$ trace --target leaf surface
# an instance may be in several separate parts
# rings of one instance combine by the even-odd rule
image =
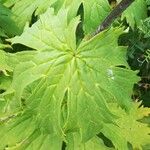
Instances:
[[[5,34],[6,34],[10,36],[13,36],[19,33],[20,31],[16,23],[14,22],[13,17],[13,13],[6,7],[0,3],[0,30],[3,29],[4,33],[2,35],[3,37],[5,32]]]
[[[110,108],[118,114],[118,117],[120,113],[120,117],[121,118],[117,119],[117,125],[119,126],[115,126],[111,124],[108,124],[102,129],[104,134],[111,140],[116,148],[117,149],[121,149],[128,150],[127,143],[128,142],[132,145],[133,149],[137,149],[142,150],[142,147],[145,145],[149,144],[150,138],[150,129],[148,125],[149,124],[144,123],[141,121],[144,117],[148,117],[148,116],[150,113],[150,109],[148,108],[140,107],[140,103],[134,103],[134,104],[129,114],[127,114],[121,109],[112,104],[111,106],[113,106]]]
[[[48,8],[54,3],[55,3],[56,0],[12,0],[14,1],[10,0],[7,0],[3,3],[8,7],[12,7],[12,13],[14,14],[13,18],[18,25],[19,29],[22,31],[26,24],[26,23],[30,24],[32,17],[33,14],[35,14],[35,16],[39,15],[45,12],[47,9]]]
[[[4,114],[13,114],[14,118],[8,117],[2,123],[2,125],[6,123],[8,125],[0,129],[0,131],[4,129],[4,132],[0,132],[4,142],[1,143],[1,147],[3,148],[7,145],[11,147],[15,146],[15,143],[22,143],[16,149],[20,148],[25,149],[31,147],[32,143],[36,142],[38,138],[44,138],[43,135],[50,136],[56,135],[57,142],[62,140],[66,141],[67,134],[74,132],[78,132],[82,142],[87,142],[98,134],[106,124],[110,123],[115,124],[117,117],[111,110],[109,105],[110,101],[116,103],[124,109],[129,111],[132,105],[130,97],[132,90],[132,86],[138,79],[136,76],[135,72],[129,69],[125,59],[126,51],[125,47],[118,46],[118,38],[123,31],[117,28],[102,32],[89,40],[83,40],[78,47],[76,44],[76,28],[79,22],[79,17],[74,18],[68,24],[68,10],[62,9],[55,15],[53,9],[48,9],[33,26],[25,30],[22,35],[11,39],[12,44],[19,43],[25,45],[35,50],[34,54],[32,50],[26,53],[24,61],[15,66],[13,74],[12,88],[15,89],[11,99],[5,107],[9,108]],[[31,92],[24,98],[24,93],[30,86]],[[25,104],[22,106],[22,99],[25,98]],[[99,148],[101,144],[93,144],[93,145]],[[30,127],[26,130],[24,129]],[[9,133],[5,135],[6,132]],[[92,147],[92,142],[90,145]]]
[[[66,150],[92,150],[90,149],[95,150],[113,150],[115,149],[106,146],[100,138],[96,137],[96,136],[92,138],[92,139],[85,143],[82,143],[80,137],[80,135],[76,133],[72,134],[68,134],[68,138],[67,136],[68,141]]]
[[[135,0],[131,6],[130,5],[128,9],[127,7],[127,9],[122,15],[122,19],[126,18],[127,21],[132,28],[133,30],[136,24],[138,26],[141,25],[141,21],[147,17],[147,8],[146,1],[144,0]],[[119,1],[121,0],[117,0]]]
[[[85,34],[88,34],[94,32],[99,24],[101,24],[101,23],[111,10],[109,5],[108,0],[100,0],[102,1],[97,0],[93,1],[89,0],[73,0],[75,1],[69,0],[23,0],[19,1],[17,0],[9,1],[11,0],[6,0],[6,2],[4,4],[8,7],[12,6],[12,11],[15,15],[13,18],[20,28],[22,30],[28,21],[28,24],[30,24],[32,16],[33,17],[38,16],[43,13],[50,7],[55,7],[55,11],[59,10],[62,7],[69,9],[69,13],[68,18],[69,20],[74,18],[77,14],[80,5],[83,4],[84,14],[84,28]]]
[[[84,17],[83,22],[83,29],[85,33],[85,34],[89,34],[93,33],[96,29],[102,22],[109,13],[111,10],[110,6],[109,5],[108,0],[93,0],[95,1],[87,0],[76,0],[72,2],[71,0],[67,0],[65,3],[66,6],[69,6],[69,18],[70,18],[74,17],[73,13],[74,14],[76,15],[77,11],[78,10],[80,5],[82,4],[83,8]],[[59,4],[59,1],[58,2]]]

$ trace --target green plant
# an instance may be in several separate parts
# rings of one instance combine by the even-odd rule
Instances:
[[[1,35],[1,43],[4,45],[11,43],[12,50],[8,47],[1,48],[0,53],[0,127],[0,150],[59,150],[63,149],[68,150],[113,150],[148,149],[150,142],[150,129],[146,120],[149,120],[150,109],[142,106],[140,102],[134,102],[131,98],[133,85],[141,79],[137,75],[137,71],[131,70],[126,60],[126,53],[127,47],[118,45],[118,40],[120,35],[124,34],[124,27],[118,26],[113,28],[113,23],[110,28],[94,36],[92,34],[98,26],[110,12],[111,8],[107,0],[97,0],[93,2],[81,0],[74,0],[71,4],[71,1],[55,0],[36,1],[22,0],[21,1],[15,0],[4,0],[0,2],[5,11],[4,5],[8,7],[12,6],[11,11],[13,16],[10,20],[17,25],[18,32],[15,37],[11,36],[2,26],[3,32],[7,37]],[[135,23],[130,24],[132,28],[141,20],[137,17]],[[84,37],[78,36],[78,32],[83,32]],[[28,20],[30,25],[25,25]],[[27,12],[25,8],[31,10]],[[141,19],[145,19],[145,14]],[[142,9],[146,12],[146,8]]]

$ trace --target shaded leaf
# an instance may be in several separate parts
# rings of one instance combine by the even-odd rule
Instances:
[[[31,20],[33,14],[35,14],[35,16],[39,15],[45,12],[51,5],[57,1],[58,0],[12,0],[14,1],[10,0],[7,0],[3,3],[8,7],[12,7],[12,13],[14,14],[13,18],[18,25],[19,28],[22,32],[24,28],[26,24],[26,23],[30,24]]]
[[[20,33],[20,31],[16,23],[14,22],[13,17],[14,16],[11,11],[0,3],[0,28],[2,28],[5,33],[10,36],[12,36]],[[4,34],[1,35],[4,36]]]

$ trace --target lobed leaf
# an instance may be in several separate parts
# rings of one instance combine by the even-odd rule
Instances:
[[[142,22],[141,21],[147,17],[147,8],[146,1],[144,0],[136,0],[131,6],[130,5],[128,9],[127,7],[127,9],[122,15],[122,19],[126,18],[127,22],[131,27],[133,30],[136,24],[138,26],[141,25]],[[121,0],[117,0],[119,1]]]
[[[111,109],[116,112],[116,114],[120,115],[120,117],[121,118],[117,119],[117,125],[119,126],[115,126],[112,124],[107,124],[102,130],[104,131],[102,131],[113,143],[116,149],[121,149],[128,150],[127,144],[125,143],[129,142],[132,146],[134,150],[135,149],[143,150],[142,146],[149,144],[150,138],[150,129],[148,126],[148,124],[142,122],[143,117],[148,117],[150,113],[150,109],[148,108],[140,107],[140,103],[134,103],[134,104],[129,114],[127,115],[123,110],[116,106],[116,104],[111,104]]]
[[[76,28],[79,22],[79,17],[74,18],[68,24],[68,10],[62,9],[55,15],[53,9],[48,9],[33,26],[25,30],[22,35],[11,39],[12,44],[19,43],[25,45],[35,50],[36,51],[20,52],[18,58],[14,53],[14,62],[18,62],[19,59],[21,62],[14,66],[13,75],[12,87],[14,91],[10,97],[10,99],[4,107],[5,111],[1,114],[2,118],[0,132],[1,141],[0,146],[1,149],[30,149],[34,148],[43,149],[51,144],[46,141],[53,139],[54,149],[60,149],[60,145],[62,145],[62,141],[73,141],[74,133],[79,134],[82,143],[88,142],[86,147],[104,148],[105,147],[103,143],[95,137],[102,129],[110,124],[114,127],[112,129],[117,128],[116,120],[120,114],[115,114],[110,108],[109,104],[113,102],[117,104],[129,112],[132,105],[130,96],[132,92],[132,86],[138,79],[136,76],[135,72],[129,69],[125,59],[126,51],[125,47],[118,46],[118,37],[122,34],[123,30],[117,28],[102,32],[89,40],[83,40],[78,47],[76,44]],[[30,89],[30,93],[26,94],[26,90]],[[40,143],[42,138],[45,142]],[[24,105],[22,103],[24,99]]]

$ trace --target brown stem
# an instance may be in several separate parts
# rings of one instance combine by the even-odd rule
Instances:
[[[122,0],[110,13],[105,19],[100,26],[99,26],[94,34],[94,36],[101,32],[102,31],[106,29],[112,24],[114,20],[124,12],[134,1],[135,0]]]

